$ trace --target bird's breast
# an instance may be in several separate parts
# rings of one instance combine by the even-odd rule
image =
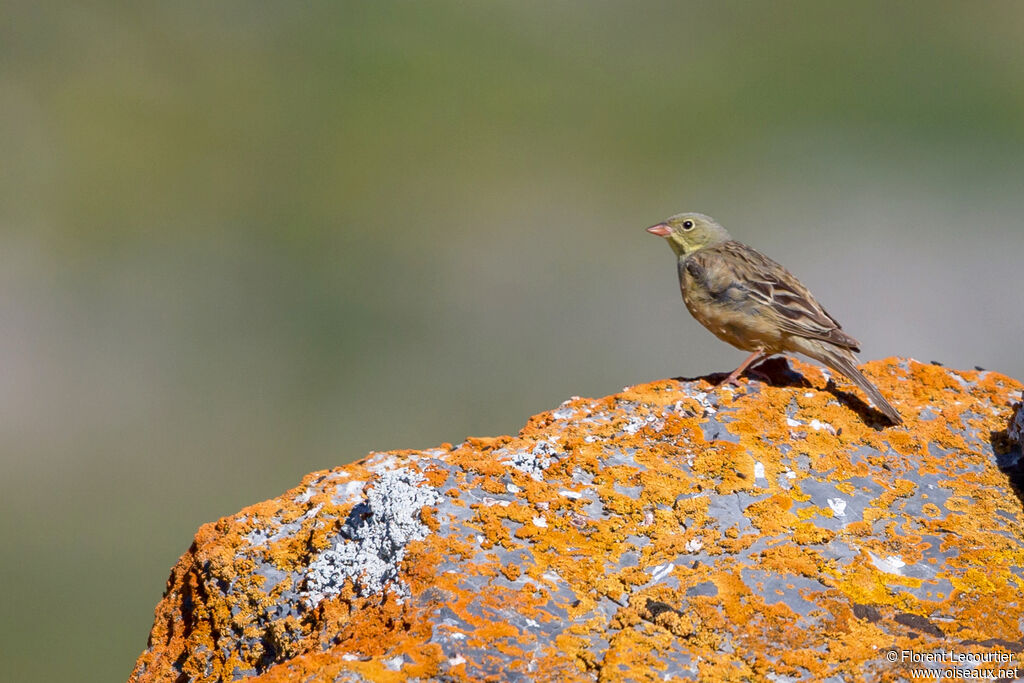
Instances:
[[[680,268],[680,286],[683,300],[691,315],[718,338],[738,348],[749,351],[778,349],[780,341],[778,330],[755,311],[743,297],[736,298],[720,295],[716,296],[700,278],[696,277],[685,268]]]

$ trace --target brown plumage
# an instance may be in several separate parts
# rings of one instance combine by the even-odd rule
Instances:
[[[682,297],[691,314],[716,336],[738,348],[752,352],[750,357],[725,381],[734,381],[750,364],[763,357],[786,352],[799,352],[822,363],[847,377],[866,393],[880,410],[896,425],[902,422],[900,415],[857,368],[854,353],[859,351],[859,342],[842,330],[840,325],[815,299],[808,289],[784,267],[748,246],[731,239],[727,232],[711,218],[697,213],[675,215],[663,223],[648,228],[649,232],[666,238],[678,258],[678,272]]]

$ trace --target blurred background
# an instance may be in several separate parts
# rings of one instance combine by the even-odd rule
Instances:
[[[341,465],[374,450],[428,447],[474,435],[514,434],[528,417],[575,395],[603,396],[628,384],[732,369],[744,357],[690,320],[679,298],[672,252],[642,229],[679,210],[702,210],[795,272],[864,345],[864,360],[897,355],[1024,376],[1021,281],[1024,232],[1024,6],[1013,3],[488,2],[226,2],[5,3],[0,32],[0,501],[0,666],[6,680],[123,681],[143,648],[168,573],[199,525],[286,491],[310,471]]]

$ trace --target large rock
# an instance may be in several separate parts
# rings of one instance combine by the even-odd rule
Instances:
[[[297,488],[201,528],[191,548],[174,567],[145,651],[132,674],[132,681],[213,681],[252,677],[261,681],[445,679],[640,680],[687,678],[706,680],[895,680],[911,677],[902,651],[962,653],[967,661],[1024,651],[1024,511],[1011,479],[1020,473],[1020,383],[996,373],[954,371],[909,360],[867,363],[865,371],[906,418],[904,427],[889,427],[842,377],[835,386],[817,366],[774,361],[761,367],[771,381],[746,380],[740,388],[714,388],[706,379],[659,381],[599,399],[575,398],[531,420],[517,437],[477,438],[429,450],[375,453],[355,464],[308,475]],[[1006,655],[980,667],[1013,667]],[[963,660],[943,667],[966,669],[980,665]]]

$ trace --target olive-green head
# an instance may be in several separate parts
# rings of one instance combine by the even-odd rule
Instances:
[[[680,257],[689,255],[703,248],[729,241],[731,238],[725,229],[709,216],[698,213],[687,212],[674,215],[663,222],[647,228],[648,232],[666,238],[673,251]]]

